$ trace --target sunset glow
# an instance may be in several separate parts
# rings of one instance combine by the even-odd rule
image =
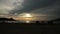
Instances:
[[[30,14],[26,14],[21,17],[32,17],[32,15]]]
[[[48,19],[44,18],[43,18],[39,16],[40,17],[36,17],[36,14],[26,13],[22,13],[20,14],[15,18],[18,20],[23,21],[27,23],[31,22],[29,21],[34,21],[39,20],[37,21],[46,20]]]

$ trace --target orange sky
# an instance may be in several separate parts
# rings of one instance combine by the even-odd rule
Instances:
[[[47,18],[37,18],[33,17],[29,18],[30,17],[24,18],[22,17],[18,18],[20,17],[16,18],[13,18],[17,20],[28,21],[32,21],[39,20],[37,21],[43,20],[47,20]]]

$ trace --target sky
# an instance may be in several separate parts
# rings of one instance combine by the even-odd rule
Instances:
[[[51,19],[56,18],[60,18],[60,0],[0,0],[0,15],[3,15],[4,17],[8,16],[6,17],[10,16],[17,17],[15,16],[20,16],[20,14],[27,13],[29,13],[36,17],[39,17]]]

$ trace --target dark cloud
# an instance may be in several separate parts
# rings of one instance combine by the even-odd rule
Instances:
[[[25,0],[23,4],[24,7],[22,9],[18,9],[20,8],[14,10],[11,12],[9,13],[15,14],[13,13],[18,13],[19,14],[23,12],[32,12],[33,11],[34,14],[35,12],[39,13],[49,15],[59,16],[60,14],[60,0]],[[32,10],[37,10],[36,12]],[[37,9],[40,9],[38,10]]]
[[[15,9],[13,13],[16,12],[18,13],[22,11],[23,12],[27,11],[28,12],[35,9],[46,7],[52,5],[57,1],[59,0],[24,0],[26,1],[22,4],[24,5],[23,9],[15,11]]]

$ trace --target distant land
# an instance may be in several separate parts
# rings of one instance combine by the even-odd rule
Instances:
[[[42,24],[60,24],[60,18],[56,19],[55,19],[47,21],[31,21],[30,23]],[[2,23],[25,23],[22,21],[16,20],[12,18],[0,18],[0,21],[2,21]]]

